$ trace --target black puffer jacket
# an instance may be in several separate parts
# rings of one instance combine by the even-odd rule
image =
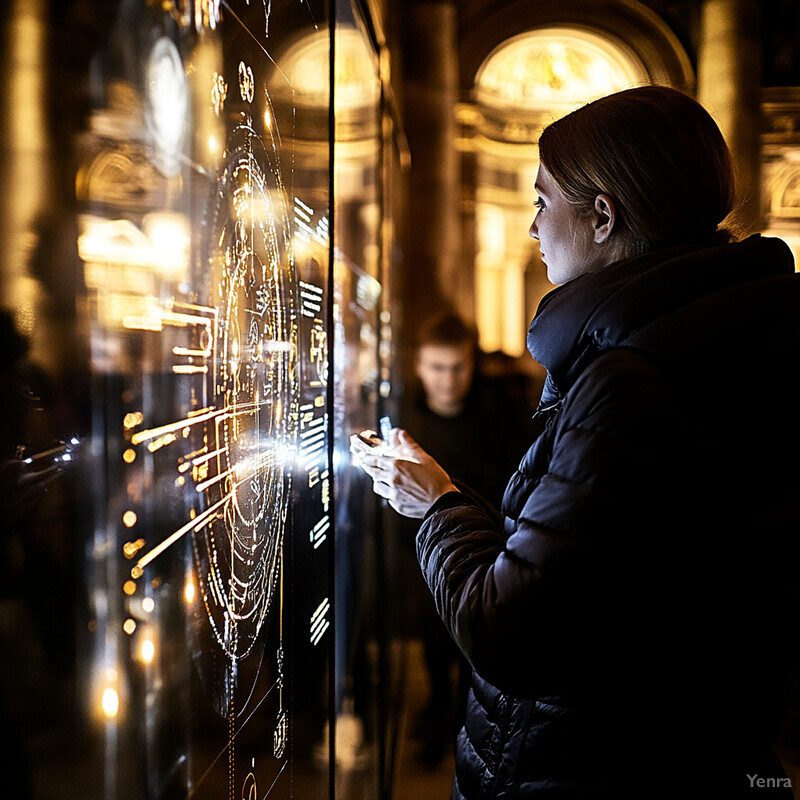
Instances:
[[[780,240],[753,237],[740,243],[664,250],[621,262],[557,288],[543,300],[528,335],[530,352],[549,370],[545,394],[536,418],[540,432],[507,487],[501,516],[468,492],[444,495],[428,512],[416,540],[420,564],[444,622],[475,669],[466,725],[459,738],[453,798],[598,797],[731,797],[750,792],[754,775],[785,785],[771,752],[783,713],[791,648],[797,638],[793,586],[798,581],[797,547],[800,531],[798,456],[800,397],[796,384],[800,346],[800,276],[794,275],[791,253]]]

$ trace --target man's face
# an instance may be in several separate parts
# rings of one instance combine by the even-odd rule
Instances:
[[[474,361],[473,348],[469,342],[458,345],[428,344],[419,347],[416,362],[416,372],[423,386],[428,405],[433,411],[445,416],[457,414],[461,410],[465,398],[470,388],[474,370]]]

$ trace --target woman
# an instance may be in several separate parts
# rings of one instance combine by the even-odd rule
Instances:
[[[508,484],[500,513],[450,478],[404,431],[392,432],[396,456],[371,456],[364,463],[378,493],[402,514],[423,519],[417,538],[417,555],[439,613],[474,670],[466,723],[459,736],[452,798],[727,797],[792,794],[773,749],[782,719],[795,628],[789,588],[797,573],[798,395],[793,378],[800,346],[800,291],[790,251],[782,241],[755,236],[736,243],[719,225],[734,206],[733,170],[727,146],[711,117],[690,97],[665,87],[640,87],[604,97],[551,124],[541,135],[537,211],[531,230],[556,289],[544,298],[530,327],[528,349],[549,372],[536,420],[538,434]]]

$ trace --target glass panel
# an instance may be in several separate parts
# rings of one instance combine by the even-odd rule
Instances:
[[[7,775],[21,797],[192,798],[330,797],[332,787],[330,734],[334,606],[329,364],[334,329],[330,236],[330,12],[324,0],[134,2],[70,4],[12,3],[1,14],[5,33],[20,51],[3,57],[4,76],[18,90],[21,113],[4,135],[2,155],[19,188],[35,189],[28,213],[16,215],[13,255],[3,255],[2,288],[15,305],[5,317],[16,360],[3,366],[16,385],[6,393],[3,492],[14,512],[3,555],[22,553],[18,563],[3,559],[11,573],[1,606],[3,664],[3,720],[17,735]],[[313,71],[291,69],[292,50],[311,37],[321,43]],[[47,35],[55,42],[52,75],[46,75]],[[53,112],[52,129],[45,127],[46,87]],[[41,230],[36,204],[53,215]],[[29,334],[29,363],[19,334]],[[46,193],[47,181],[69,190]],[[6,187],[3,208],[16,207]]]
[[[0,11],[7,49],[0,52],[10,124],[0,129],[5,247],[0,248],[4,387],[1,490],[8,516],[4,532],[0,631],[3,723],[15,734],[2,763],[11,796],[23,798],[309,798],[386,797],[389,769],[387,559],[381,534],[382,508],[348,455],[351,432],[377,427],[391,400],[392,361],[383,131],[398,131],[385,112],[373,29],[361,5],[342,0],[334,10],[325,0],[126,0],[67,4],[14,0]],[[334,124],[329,90],[333,82],[338,99]],[[398,152],[394,149],[392,175],[398,193]]]
[[[85,268],[92,350],[94,532],[88,553],[92,657],[86,677],[89,702],[103,708],[105,796],[158,796],[191,788],[192,796],[290,796],[301,786],[303,797],[326,796],[326,753],[315,761],[314,745],[326,737],[329,628],[332,620],[328,541],[330,484],[327,444],[327,349],[328,179],[327,102],[319,87],[296,86],[280,67],[281,48],[308,29],[328,35],[324,7],[286,3],[174,6],[167,15],[125,4],[97,67],[105,102],[94,109],[81,165],[79,249]],[[315,765],[315,770],[287,769],[291,765]]]

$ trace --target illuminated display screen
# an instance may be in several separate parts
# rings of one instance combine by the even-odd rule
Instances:
[[[377,524],[375,503],[346,454],[351,430],[374,425],[382,402],[381,331],[379,86],[376,57],[349,5],[335,34],[344,42],[335,70],[342,89],[345,128],[332,130],[330,76],[333,12],[325,2],[302,0],[121,4],[92,67],[93,109],[80,141],[78,247],[85,287],[84,317],[90,346],[91,429],[86,441],[87,535],[85,554],[88,625],[79,642],[82,693],[102,754],[100,781],[104,798],[327,798],[334,784],[331,720],[359,705],[363,741],[375,699],[355,685],[349,669],[364,656],[364,631],[334,620],[336,605],[348,613],[375,595],[362,587],[363,551]],[[332,173],[334,146],[342,164]]]
[[[349,437],[392,413],[392,203],[400,167],[396,122],[386,101],[385,59],[365,3],[354,0],[59,0],[41,4],[15,1],[0,18],[11,51],[0,56],[13,113],[0,135],[10,245],[0,249],[4,370],[0,486],[8,518],[3,530],[0,588],[0,712],[12,738],[2,760],[7,795],[32,800],[301,799],[387,797],[398,725],[389,707],[400,696],[391,656],[392,537],[382,535],[383,508],[349,455]]]

